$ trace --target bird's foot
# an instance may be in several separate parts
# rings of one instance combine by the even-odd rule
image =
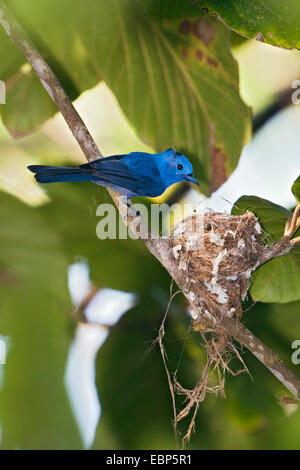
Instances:
[[[128,217],[139,217],[141,215],[140,212],[141,211],[137,211],[129,200],[127,200],[126,204],[128,209],[127,214]]]

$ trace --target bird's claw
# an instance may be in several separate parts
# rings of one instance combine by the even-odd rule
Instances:
[[[139,217],[141,215],[140,212],[141,211],[137,211],[132,204],[131,204],[128,200],[126,204],[128,209],[127,212],[127,216],[125,217]]]

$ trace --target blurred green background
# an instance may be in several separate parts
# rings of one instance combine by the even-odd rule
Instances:
[[[0,365],[0,449],[173,449],[176,445],[172,427],[172,409],[166,374],[158,348],[151,349],[169,300],[171,279],[140,242],[131,240],[100,240],[96,238],[97,205],[111,202],[107,190],[85,183],[38,186],[26,168],[28,164],[80,164],[85,159],[66,125],[25,60],[1,31],[0,79],[7,84],[6,104],[0,105],[0,315],[0,339],[7,344],[6,365]],[[295,203],[288,184],[272,186],[272,178],[289,171],[291,183],[299,174],[299,138],[294,131],[300,124],[300,107],[291,104],[292,82],[300,78],[300,51],[280,48],[238,36],[215,19],[205,17],[206,26],[214,36],[210,41],[196,34],[190,39],[182,29],[182,19],[166,19],[146,16],[139,2],[111,1],[63,2],[30,1],[30,9],[23,1],[6,2],[28,30],[61,80],[104,155],[110,155],[136,151],[156,151],[176,145],[192,159],[202,193],[208,195],[213,177],[210,161],[212,130],[215,147],[224,153],[226,178],[237,165],[242,148],[251,138],[251,106],[255,125],[253,153],[264,154],[266,161],[251,163],[259,178],[272,188],[275,202],[292,207]],[[199,408],[195,434],[187,447],[193,449],[299,449],[300,412],[298,404],[280,404],[280,398],[289,394],[267,369],[246,350],[238,347],[251,375],[226,376],[226,399],[209,394]],[[278,354],[296,375],[300,376],[300,365],[291,364],[292,342],[300,337],[299,319],[300,301],[285,303],[254,303],[250,296],[246,299],[243,319],[247,327]],[[192,388],[202,374],[206,359],[199,335],[191,330],[185,299],[179,295],[172,302],[167,321],[165,343],[170,369],[184,386]],[[70,266],[77,262],[88,266],[90,280],[96,290],[116,289],[93,305],[94,318],[90,325],[78,325],[78,305],[72,296],[77,287],[70,285]],[[102,319],[119,291],[134,293],[135,299],[125,307],[121,296],[115,307],[117,321]],[[185,201],[199,201],[204,197],[192,190],[185,194]],[[272,138],[280,145],[277,156],[272,153]],[[252,195],[259,195],[257,181],[253,178]],[[159,201],[167,200],[177,189],[172,188]],[[78,290],[89,281],[81,274]],[[239,177],[241,191],[246,181]],[[179,426],[184,433],[187,420]],[[183,404],[179,396],[178,409]]]

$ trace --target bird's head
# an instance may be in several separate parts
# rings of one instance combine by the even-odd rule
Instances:
[[[169,149],[161,153],[163,169],[165,176],[168,180],[169,185],[173,184],[177,182],[189,182],[194,184],[199,186],[199,184],[193,175],[193,168],[191,163],[187,157],[181,154],[173,149]]]

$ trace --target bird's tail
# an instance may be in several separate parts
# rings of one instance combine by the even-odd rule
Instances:
[[[31,172],[35,173],[35,178],[38,182],[42,183],[63,182],[86,181],[96,181],[95,177],[91,174],[91,170],[77,168],[61,167],[41,165],[32,165],[27,167]]]

